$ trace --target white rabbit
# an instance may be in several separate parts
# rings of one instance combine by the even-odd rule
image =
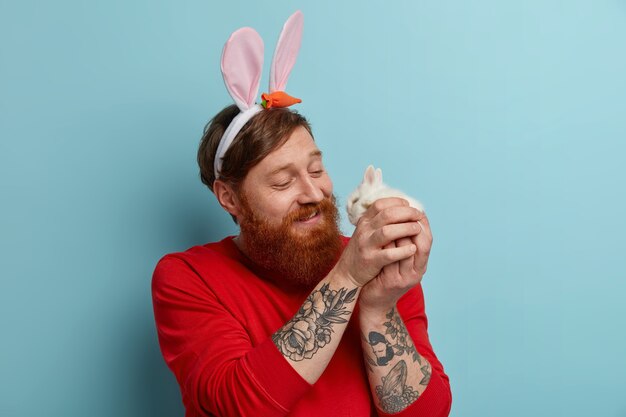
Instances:
[[[362,183],[352,192],[347,202],[346,208],[350,222],[355,225],[367,209],[377,200],[381,198],[392,197],[399,197],[407,200],[410,206],[424,212],[424,207],[420,202],[408,196],[399,190],[391,188],[387,185],[383,183],[381,168],[376,169],[371,165],[366,169]]]

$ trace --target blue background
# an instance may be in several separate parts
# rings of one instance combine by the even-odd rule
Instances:
[[[454,416],[626,416],[625,256],[626,14],[625,0],[437,1],[315,1],[120,1],[2,1],[0,8],[0,330],[0,416],[183,416],[177,383],[160,356],[152,314],[149,280],[160,256],[236,233],[234,225],[199,179],[195,156],[204,123],[230,101],[218,72],[222,43],[239,26],[255,26],[266,42],[265,88],[270,57],[283,21],[299,7],[305,14],[303,46],[287,90],[305,101],[297,108],[310,119],[342,205],[370,162],[383,169],[386,182],[424,201],[435,239],[424,284],[432,343],[452,382]],[[344,232],[353,231],[344,218]]]

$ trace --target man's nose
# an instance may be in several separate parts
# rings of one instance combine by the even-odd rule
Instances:
[[[324,197],[324,194],[322,190],[316,183],[313,179],[309,177],[305,177],[300,184],[301,188],[299,198],[299,203],[303,204],[310,203],[318,203],[322,201]]]

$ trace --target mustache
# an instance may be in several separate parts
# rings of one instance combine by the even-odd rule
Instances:
[[[284,221],[289,224],[293,223],[293,222],[305,220],[315,213],[319,213],[332,214],[335,207],[335,200],[334,196],[322,199],[319,203],[309,203],[301,206],[296,209],[287,215]]]

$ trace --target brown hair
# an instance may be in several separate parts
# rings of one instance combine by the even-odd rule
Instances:
[[[304,127],[313,137],[311,128],[306,118],[295,111],[284,108],[271,108],[263,110],[254,116],[247,122],[236,136],[223,158],[222,167],[219,178],[230,185],[237,191],[250,169],[256,165],[270,153],[285,143],[295,128],[299,126]],[[207,124],[199,146],[197,158],[200,170],[201,181],[212,191],[215,178],[214,169],[215,155],[222,135],[239,110],[236,105],[230,105],[223,109]]]

